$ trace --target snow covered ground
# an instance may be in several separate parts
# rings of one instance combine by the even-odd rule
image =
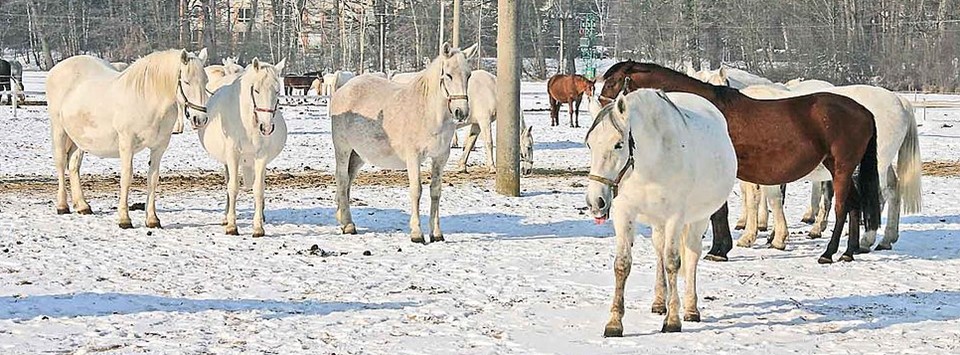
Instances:
[[[266,238],[232,237],[222,235],[222,189],[167,191],[159,196],[159,214],[164,230],[145,230],[143,212],[131,212],[136,230],[117,229],[115,190],[87,193],[96,215],[54,215],[54,190],[35,193],[14,189],[13,181],[54,178],[45,107],[24,107],[15,119],[7,106],[0,111],[5,130],[0,137],[0,354],[57,352],[158,353],[516,354],[755,353],[959,353],[960,341],[960,205],[956,204],[960,180],[955,177],[924,177],[924,214],[904,217],[900,241],[893,251],[858,256],[856,262],[823,266],[815,263],[826,242],[793,236],[785,253],[762,247],[733,249],[730,263],[702,262],[698,278],[703,323],[684,323],[683,334],[659,334],[662,317],[648,312],[652,300],[653,260],[649,239],[638,238],[627,291],[626,338],[601,338],[613,291],[613,238],[610,224],[598,226],[582,214],[584,178],[543,175],[523,179],[523,197],[502,197],[492,192],[492,181],[478,179],[444,187],[441,222],[447,241],[423,246],[408,242],[406,187],[356,186],[354,212],[360,235],[340,236],[333,215],[333,190],[328,185],[296,190],[278,185],[268,189]],[[550,127],[543,82],[522,84],[524,117],[534,127],[536,168],[584,170],[588,164],[582,140],[590,120],[584,112],[580,128]],[[291,132],[287,148],[272,167],[287,172],[331,173],[333,160],[325,107],[301,106],[284,109]],[[931,107],[918,110],[924,161],[955,161],[960,142],[960,109]],[[191,174],[217,171],[218,165],[204,153],[190,130],[175,138],[163,162],[163,174]],[[787,214],[793,231],[806,230],[799,221],[810,185],[799,182],[788,189]],[[117,162],[87,155],[82,171],[86,175],[116,175]],[[238,207],[241,232],[249,236],[253,202],[243,193]],[[922,96],[936,102],[960,100],[957,96]],[[146,171],[145,153],[134,163],[140,174]],[[741,205],[733,193],[730,206],[737,216]],[[470,161],[481,164],[484,152],[478,148]],[[143,201],[143,187],[138,185],[132,201]],[[460,153],[454,152],[449,169]]]

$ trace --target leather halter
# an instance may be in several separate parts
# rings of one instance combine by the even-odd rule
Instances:
[[[191,109],[202,113],[206,113],[207,111],[206,107],[192,103],[186,95],[183,88],[182,73],[181,71],[178,75],[178,92],[183,99],[185,108],[184,111],[184,115],[185,119],[190,121],[195,127],[199,127],[205,125],[209,120],[207,117],[203,123],[191,121],[191,116],[189,110]]]
[[[601,176],[592,174],[588,175],[588,179],[604,184],[610,187],[614,198],[618,195],[619,186],[623,179],[626,173],[634,167],[635,160],[634,157],[635,142],[631,131],[628,137],[628,148],[629,156],[627,161],[614,180]]]
[[[279,99],[276,103],[273,108],[264,108],[258,107],[254,93],[254,88],[252,85],[250,88],[250,95],[252,103],[254,110],[254,117],[257,118],[257,113],[268,113],[272,116],[278,111],[279,103]],[[271,121],[269,133],[265,133],[262,129],[260,133],[265,136],[266,136],[274,132],[275,124]],[[257,121],[261,126],[263,124],[259,122],[259,118]]]
[[[467,101],[469,96],[465,94],[451,95],[447,87],[441,78],[440,84],[444,89],[447,102],[448,113],[453,113],[451,106],[453,100],[462,100]]]

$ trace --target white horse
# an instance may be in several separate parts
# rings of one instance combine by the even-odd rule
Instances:
[[[327,96],[332,96],[334,92],[335,92],[341,88],[348,82],[355,77],[355,74],[349,71],[339,70],[333,73],[324,75],[322,82],[322,95]]]
[[[652,312],[666,315],[662,332],[677,332],[681,330],[679,311],[680,303],[677,278],[682,266],[686,284],[684,299],[684,321],[700,321],[700,313],[697,307],[696,270],[702,247],[701,238],[707,227],[711,215],[724,204],[736,180],[737,161],[724,116],[712,103],[699,96],[686,93],[665,93],[659,90],[641,89],[617,98],[613,104],[601,109],[595,97],[590,98],[590,108],[595,120],[586,137],[586,143],[591,153],[590,182],[587,188],[587,206],[600,224],[612,214],[617,243],[614,267],[616,282],[611,317],[605,328],[604,336],[622,336],[623,298],[624,286],[632,264],[631,250],[636,233],[635,224],[637,220],[652,225],[652,240],[657,256],[655,295]]]
[[[797,78],[789,81],[785,84],[786,88],[791,91],[804,92],[813,92],[817,90],[821,90],[830,88],[836,86],[826,81],[813,79],[809,80],[805,80],[801,78]]]
[[[123,71],[127,68],[129,67],[129,63],[123,62],[111,62],[110,65],[114,67],[117,71]]]
[[[470,130],[465,142],[460,160],[457,169],[462,172],[466,172],[468,158],[479,136],[483,138],[486,157],[486,166],[489,172],[495,172],[494,159],[494,148],[492,124],[496,119],[497,98],[496,93],[496,76],[484,70],[475,70],[471,73],[468,83],[468,91],[470,117],[466,123],[458,125],[457,129],[468,126]],[[532,173],[533,155],[533,140],[531,130],[533,126],[526,126],[521,115],[520,151],[521,159],[521,173],[525,175]],[[453,140],[457,138],[455,133]]]
[[[409,72],[407,73],[397,73],[392,76],[389,80],[399,83],[408,83],[412,81],[419,76],[422,72]]]
[[[888,215],[883,239],[877,246],[877,250],[889,250],[899,237],[899,220],[901,212],[909,214],[920,212],[922,207],[921,164],[917,126],[912,107],[896,94],[882,88],[864,85],[824,88],[814,92],[826,92],[848,97],[856,101],[873,113],[877,128],[878,164],[882,194]],[[763,187],[763,192],[773,209],[775,221],[775,230],[772,246],[783,250],[788,233],[782,207],[782,193],[779,187]],[[773,99],[804,95],[812,92],[792,92],[764,86],[754,86],[740,91],[746,95],[761,99]],[[738,242],[738,246],[750,246],[756,241],[756,230],[752,229],[750,219],[756,216],[755,198],[747,197],[747,230]],[[810,232],[810,238],[819,238],[826,226],[830,199],[816,215],[816,220]],[[830,175],[822,165],[804,178],[815,182],[830,181]],[[867,232],[861,238],[861,252],[868,252],[876,241],[875,233]],[[818,198],[816,204],[822,203]]]
[[[88,152],[101,157],[121,158],[120,197],[118,211],[120,228],[132,228],[128,210],[128,194],[133,174],[133,155],[145,148],[150,148],[150,157],[148,179],[147,227],[158,228],[162,225],[156,215],[155,194],[159,179],[160,160],[169,143],[179,106],[184,106],[187,114],[203,117],[208,96],[205,90],[206,78],[203,67],[207,52],[204,48],[198,56],[185,50],[171,50],[156,52],[138,60],[121,73],[101,59],[84,55],[71,57],[57,64],[49,73],[47,81],[47,97],[51,119],[53,153],[58,179],[57,213],[63,214],[69,213],[64,175],[68,160],[74,207],[80,215],[92,213],[82,194],[79,178],[79,171],[84,153]]]
[[[688,75],[701,81],[711,83],[711,78],[719,77],[723,77],[727,79],[730,87],[737,89],[742,89],[754,85],[776,85],[768,79],[767,79],[740,69],[724,67],[722,66],[716,70],[703,70],[696,72],[692,72],[692,67],[688,67],[687,72]]]
[[[330,112],[336,163],[337,207],[336,217],[344,234],[355,234],[356,230],[349,208],[351,183],[364,162],[390,169],[406,169],[409,177],[411,212],[410,223],[411,241],[421,243],[426,242],[420,228],[419,203],[421,195],[420,171],[422,162],[430,157],[432,163],[430,223],[432,241],[443,241],[439,220],[439,205],[442,170],[449,157],[451,140],[457,125],[465,122],[469,115],[467,84],[470,73],[467,60],[476,53],[476,45],[462,52],[444,42],[440,54],[418,78],[409,84],[399,84],[370,75],[358,77],[333,94],[330,105]]]
[[[242,176],[244,185],[253,188],[254,200],[253,237],[264,236],[264,195],[266,166],[284,149],[287,133],[287,127],[278,107],[281,85],[280,74],[285,64],[284,59],[274,66],[254,58],[238,79],[220,89],[211,97],[208,105],[209,123],[198,130],[201,143],[210,155],[225,165],[228,197],[225,222],[226,234],[239,235],[236,220],[236,205],[239,186],[239,169],[243,170]]]
[[[238,77],[243,72],[243,67],[237,64],[237,58],[233,57],[229,57],[222,60],[223,65],[210,65],[203,68],[207,76],[207,82],[205,89],[209,95],[213,95],[218,88],[230,83]],[[184,127],[183,117],[184,116],[182,108],[180,108],[176,123],[173,129],[173,134],[182,134]],[[194,128],[197,128],[198,122],[193,122]]]

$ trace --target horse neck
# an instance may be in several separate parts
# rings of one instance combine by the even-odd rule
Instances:
[[[144,101],[153,102],[163,106],[171,106],[176,104],[178,92],[179,68],[177,64],[166,64],[159,62],[163,58],[152,58],[148,56],[134,63],[118,77],[115,83],[137,96]],[[154,54],[159,56],[164,54]]]
[[[422,122],[423,127],[431,131],[433,131],[442,126],[447,117],[448,111],[447,106],[448,102],[439,84],[440,80],[439,72],[441,63],[435,62],[421,72],[419,77],[414,81],[414,85],[407,86],[415,90],[415,99],[423,104],[419,107],[424,107],[425,111],[423,117],[427,117]]]

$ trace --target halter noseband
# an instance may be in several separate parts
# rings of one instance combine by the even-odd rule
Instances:
[[[279,99],[273,108],[264,108],[258,107],[254,93],[254,88],[252,85],[250,88],[250,95],[252,103],[254,110],[254,117],[256,118],[258,113],[268,113],[272,116],[278,111],[279,103]],[[265,132],[261,128],[261,133],[265,136],[273,133],[275,128],[275,124],[271,121],[269,132]],[[258,124],[260,119],[257,119]]]
[[[453,100],[461,100],[468,101],[468,95],[464,94],[455,95],[451,95],[447,87],[441,78],[440,84],[444,89],[447,102],[448,113],[453,113],[451,106]]]
[[[612,189],[612,194],[615,199],[618,194],[619,186],[627,172],[634,167],[635,160],[634,155],[635,142],[631,131],[628,136],[628,148],[629,156],[627,161],[623,168],[619,172],[616,179],[612,180],[602,176],[592,174],[588,175],[588,179],[606,185]]]

